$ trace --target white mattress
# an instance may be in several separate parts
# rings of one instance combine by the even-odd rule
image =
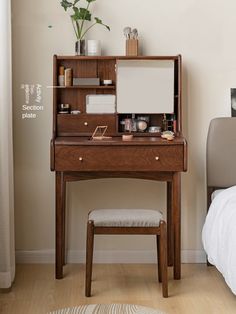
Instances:
[[[222,274],[226,282],[234,294],[236,294],[236,186],[227,189],[214,192],[213,199],[206,218],[202,233],[202,239],[204,248],[208,257],[209,262],[217,267],[217,268]]]
[[[212,194],[211,196],[211,200],[212,202],[214,198],[223,191],[225,190],[223,189],[217,189],[219,190],[215,190]]]

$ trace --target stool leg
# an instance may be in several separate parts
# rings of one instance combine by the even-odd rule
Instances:
[[[90,297],[91,295],[91,290],[92,272],[93,255],[94,237],[94,225],[93,221],[88,221],[87,226],[87,234],[86,253],[86,270],[85,289],[85,295],[86,297]]]
[[[166,222],[162,221],[160,223],[160,236],[161,254],[161,258],[162,276],[162,289],[163,297],[167,298],[168,296],[168,275],[167,256],[167,231]]]
[[[158,270],[158,281],[161,282],[162,282],[162,271],[161,264],[162,266],[161,259],[160,243],[160,236],[158,235],[156,235],[156,240],[157,250],[157,254]]]

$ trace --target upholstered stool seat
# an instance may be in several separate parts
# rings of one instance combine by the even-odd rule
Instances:
[[[163,219],[162,213],[156,210],[140,209],[97,209],[90,212],[88,217],[87,230],[86,260],[86,273],[85,294],[87,297],[91,296],[92,263],[93,257],[94,234],[123,234],[127,235],[131,234],[144,235],[156,235],[157,243],[158,267],[158,274],[159,282],[162,282],[162,289],[163,297],[168,297],[167,265],[167,238],[166,223]]]
[[[163,217],[162,213],[156,210],[138,209],[97,209],[99,210],[94,210],[89,213],[88,219],[94,221],[94,226],[107,227],[158,227]]]

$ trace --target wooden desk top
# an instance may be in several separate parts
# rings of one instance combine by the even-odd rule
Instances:
[[[93,140],[92,141],[90,137],[57,137],[55,140],[55,145],[63,145],[73,146],[77,145],[88,146],[137,146],[141,145],[154,146],[163,146],[182,145],[186,145],[187,143],[185,138],[181,136],[175,137],[173,141],[169,141],[160,137],[135,137],[130,141],[123,141],[121,136],[117,136],[110,139],[98,140]]]

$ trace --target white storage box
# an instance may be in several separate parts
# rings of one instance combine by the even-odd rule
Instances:
[[[86,107],[86,112],[89,113],[95,113],[93,114],[100,113],[98,114],[107,113],[115,113],[116,109],[115,106],[116,108],[115,104],[103,104],[97,105],[91,104],[87,104]]]
[[[101,105],[107,104],[111,104],[115,105],[116,101],[116,96],[114,95],[106,94],[108,95],[102,94],[98,94],[100,95],[87,95],[86,98],[86,104]]]

